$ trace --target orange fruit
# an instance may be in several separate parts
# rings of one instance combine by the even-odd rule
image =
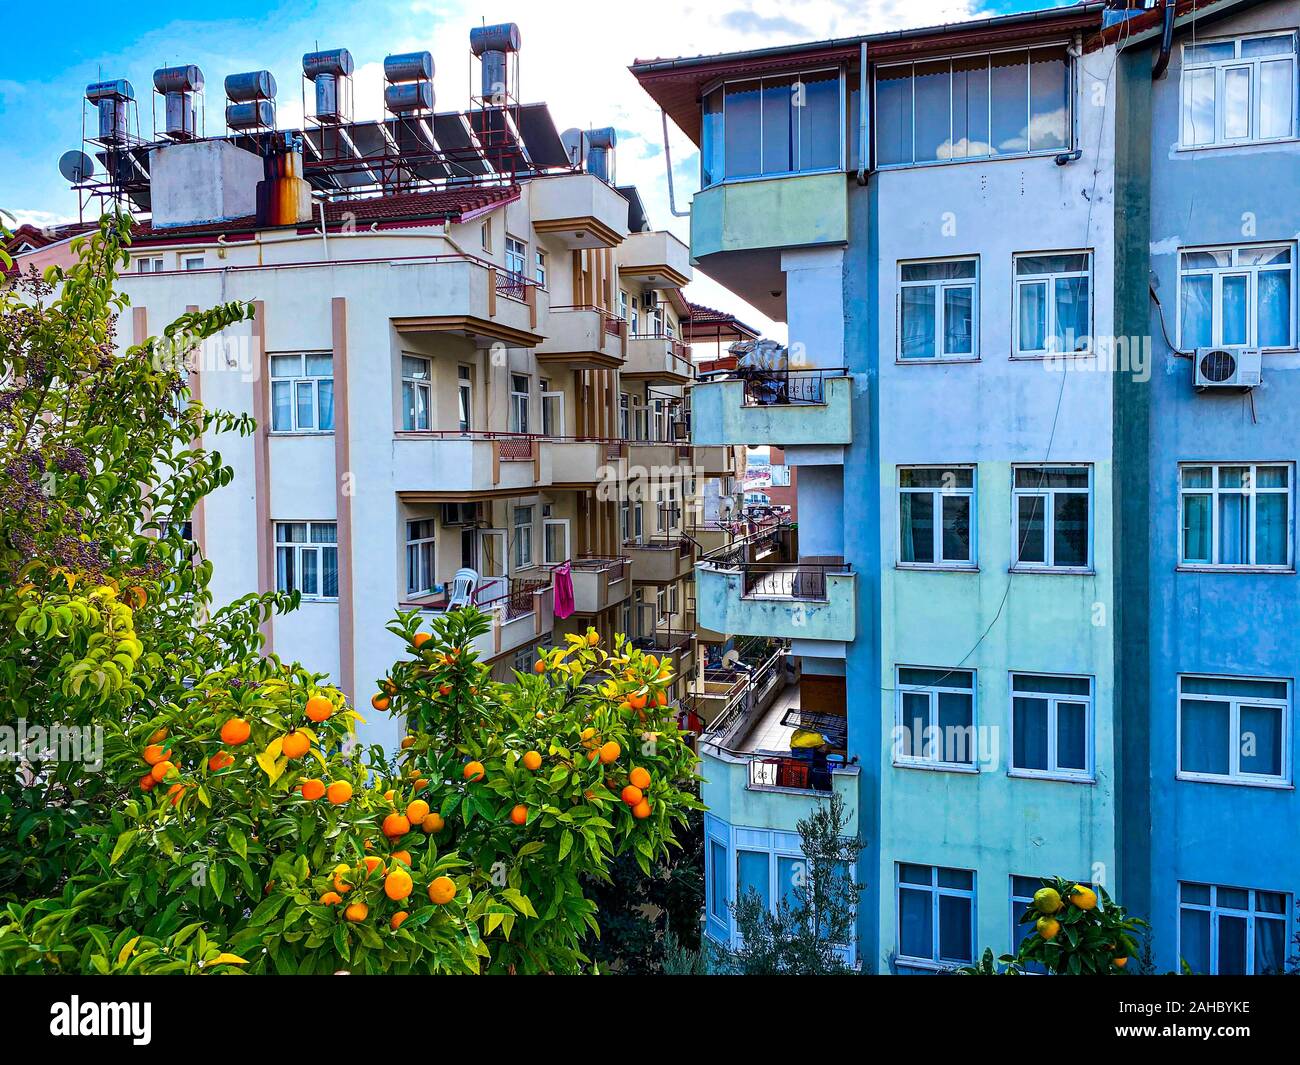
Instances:
[[[418,777],[415,782],[414,786],[414,790],[418,792],[422,790],[428,786],[429,782],[426,778]]]
[[[306,733],[295,731],[287,734],[282,738],[281,750],[285,757],[292,760],[303,756],[310,749],[311,741]]]
[[[321,695],[314,695],[308,699],[305,709],[306,716],[313,722],[319,723],[328,719],[334,711],[333,703],[327,698]]]
[[[149,739],[149,744],[160,744],[168,737],[168,730],[165,726],[157,730]]]
[[[629,780],[631,784],[643,790],[643,791],[649,787],[651,782],[651,777],[648,771],[642,767],[635,767],[629,775]]]
[[[368,905],[363,902],[354,902],[346,907],[344,915],[347,920],[355,923],[363,921],[367,918],[369,911]]]
[[[342,902],[341,896],[337,893],[333,891],[326,891],[319,898],[320,903],[328,905],[336,905]]]
[[[534,666],[534,671],[539,674],[543,673],[546,668],[546,664],[544,660],[538,660]]]
[[[217,772],[233,764],[235,760],[233,756],[228,752],[223,750],[212,755],[208,762],[208,767],[210,771]]]
[[[163,760],[153,765],[150,772],[155,782],[160,782],[167,776],[176,773],[176,768],[172,762],[167,760]]]
[[[635,692],[627,694],[626,699],[633,710],[641,710],[645,708],[647,704],[647,695]]]
[[[1127,956],[1120,956],[1112,959],[1114,965],[1120,968],[1124,968],[1127,964],[1128,960]]]
[[[621,796],[623,802],[630,806],[636,807],[644,798],[642,789],[634,785],[630,784],[622,789]]]
[[[148,792],[154,787],[155,783],[154,779],[151,773],[145,773],[140,779],[138,783],[141,790]]]
[[[406,816],[393,812],[386,816],[382,824],[382,829],[386,837],[393,839],[400,837],[410,832],[411,828],[410,822]]]
[[[408,735],[402,739],[399,749],[406,750],[413,746],[415,742],[415,737]]]
[[[428,888],[428,894],[431,902],[437,905],[444,905],[451,901],[456,893],[456,885],[450,877],[444,875],[435,878]]]
[[[422,823],[421,827],[426,834],[435,834],[441,831],[445,824],[443,817],[438,812],[434,811],[428,814]]]
[[[405,869],[395,868],[386,875],[384,882],[384,892],[390,900],[399,901],[408,897],[413,889],[413,882],[411,876]]]
[[[174,783],[168,791],[173,806],[177,805],[184,793],[186,789],[184,785],[179,783]]]
[[[390,790],[385,791],[384,796],[385,801],[391,805],[393,803],[395,792],[393,789],[388,789]]]
[[[326,787],[321,779],[311,778],[302,782],[300,789],[302,795],[305,800],[314,801],[323,797],[326,793]]]
[[[428,803],[422,800],[417,799],[412,801],[406,808],[406,816],[411,825],[420,825],[423,821],[430,811]]]
[[[352,796],[352,785],[346,781],[336,781],[330,783],[326,790],[326,795],[330,803],[336,805],[346,803]]]
[[[621,747],[616,741],[607,741],[600,749],[600,758],[603,764],[608,764],[613,763],[621,755]]]
[[[536,751],[530,750],[523,755],[522,763],[527,770],[534,771],[541,767],[542,759],[540,753]]]
[[[332,882],[335,890],[342,894],[345,894],[352,889],[352,883],[343,878],[350,873],[350,867],[345,864],[338,864],[333,871]]]
[[[373,855],[368,855],[364,857],[363,862],[365,869],[365,873],[367,877],[373,874],[378,870],[383,871],[383,860],[377,856]]]
[[[1045,915],[1039,918],[1036,923],[1036,929],[1042,938],[1049,941],[1054,939],[1060,931],[1060,922],[1054,918]]]
[[[416,649],[422,648],[432,637],[430,633],[424,632],[417,632],[412,638],[412,643]]]
[[[523,804],[517,804],[512,809],[510,813],[510,819],[516,825],[522,826],[526,823],[528,812],[527,807]]]
[[[241,718],[231,718],[224,723],[220,732],[220,737],[223,743],[233,746],[242,744],[250,738],[251,728],[248,722]]]
[[[152,743],[144,749],[143,754],[144,761],[151,766],[165,760],[170,759],[172,753],[170,749],[164,749],[160,744]]]
[[[390,699],[386,696],[377,694],[371,698],[371,704],[373,708],[380,711],[384,711],[388,709],[390,704]]]
[[[632,813],[636,819],[644,819],[650,816],[652,809],[648,801],[643,798],[636,805],[632,807]]]
[[[475,761],[471,761],[465,765],[463,772],[464,779],[470,782],[474,782],[482,780],[485,775],[485,769],[481,762]]]
[[[443,683],[439,688],[439,694],[444,697],[451,693],[451,689],[450,685]]]
[[[598,633],[594,630],[587,633],[587,642],[589,646],[594,646],[599,643],[600,637]]]
[[[411,868],[413,864],[412,858],[408,850],[402,849],[392,852],[391,857],[393,861],[402,862],[407,868]]]
[[[397,911],[390,919],[390,929],[396,931],[409,915],[408,911]]]
[[[662,707],[666,706],[668,701],[665,693],[661,691],[655,695],[655,706]]]

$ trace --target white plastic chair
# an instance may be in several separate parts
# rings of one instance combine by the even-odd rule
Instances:
[[[471,606],[480,575],[475,570],[468,568],[462,568],[457,571],[454,576],[447,609],[451,610]]]

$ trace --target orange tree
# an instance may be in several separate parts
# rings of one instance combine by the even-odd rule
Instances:
[[[356,714],[318,676],[260,653],[259,623],[271,612],[296,606],[293,596],[252,596],[212,612],[207,587],[211,569],[176,530],[199,498],[232,476],[219,457],[190,442],[203,434],[250,432],[251,421],[205,410],[187,394],[178,353],[248,315],[238,303],[188,315],[120,358],[112,352],[116,313],[125,305],[112,283],[127,259],[128,222],[109,216],[77,250],[77,264],[0,292],[0,725],[27,740],[0,764],[0,970],[28,972],[408,972],[573,971],[585,964],[577,943],[596,918],[579,885],[579,872],[602,876],[614,854],[630,850],[644,866],[665,850],[692,800],[677,787],[693,773],[691,755],[665,716],[666,667],[620,642],[609,652],[584,639],[549,653],[540,671],[516,686],[493,684],[472,647],[486,622],[467,610],[418,633],[413,615],[393,626],[412,654],[394,667],[375,708],[405,713],[413,731],[398,761],[355,745]],[[79,736],[75,752],[53,737]]]

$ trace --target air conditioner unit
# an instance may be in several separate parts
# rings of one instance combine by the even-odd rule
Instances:
[[[652,311],[658,306],[658,295],[656,290],[646,290],[643,294],[641,301],[642,308],[647,311]]]
[[[1214,390],[1246,391],[1261,385],[1261,353],[1259,349],[1239,348],[1214,348],[1209,347],[1195,349],[1194,386],[1197,391]]]
[[[477,524],[479,515],[478,504],[474,502],[453,502],[443,504],[442,517],[442,525],[447,526],[464,526]]]

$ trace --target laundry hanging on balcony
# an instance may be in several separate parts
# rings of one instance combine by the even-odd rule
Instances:
[[[562,620],[573,614],[575,606],[574,592],[571,573],[572,566],[571,561],[567,561],[553,570],[553,578],[554,600],[553,615],[555,619]]]

